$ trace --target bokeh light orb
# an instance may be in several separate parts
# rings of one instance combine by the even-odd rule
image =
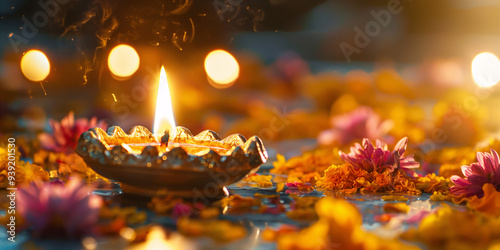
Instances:
[[[473,59],[471,67],[473,79],[477,85],[484,88],[488,88],[493,86],[497,84],[500,80],[500,61],[497,56],[489,52],[484,52],[479,54]]]
[[[38,82],[42,81],[49,75],[50,71],[50,63],[48,58],[42,51],[36,50],[30,50],[24,54],[21,60],[20,66],[22,72],[25,77],[31,81]]]
[[[108,59],[108,67],[113,76],[120,78],[118,79],[123,79],[127,78],[131,76],[138,70],[140,63],[140,58],[136,50],[132,47],[125,44],[121,44],[114,47],[109,54]]]
[[[222,50],[214,50],[207,55],[204,63],[205,69],[211,85],[217,88],[227,88],[233,85],[239,76],[240,69],[237,60],[229,52]]]

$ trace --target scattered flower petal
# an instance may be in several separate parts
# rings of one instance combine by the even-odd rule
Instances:
[[[406,203],[385,203],[383,207],[385,212],[388,213],[406,213],[408,212],[410,208],[409,207]]]
[[[384,196],[381,196],[382,200],[387,201],[408,201],[408,198],[404,196],[392,195],[388,195]]]

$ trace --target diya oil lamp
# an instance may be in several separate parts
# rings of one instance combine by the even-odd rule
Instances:
[[[98,127],[90,129],[82,134],[79,140],[76,151],[93,170],[105,177],[120,182],[124,192],[145,195],[154,195],[158,190],[165,189],[176,196],[193,197],[200,194],[212,198],[217,198],[227,193],[224,187],[240,180],[248,174],[255,172],[261,164],[265,163],[268,157],[267,152],[260,138],[254,136],[247,140],[243,135],[234,134],[222,139],[214,131],[206,130],[194,136],[187,128],[175,126],[170,97],[165,71],[162,66],[160,77],[154,126],[154,134],[142,126],[136,126],[127,134],[118,126],[111,127],[106,131]]]

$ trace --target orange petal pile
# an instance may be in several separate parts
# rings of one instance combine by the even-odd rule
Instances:
[[[394,192],[421,195],[421,191],[417,189],[415,184],[403,171],[399,170],[392,172],[388,171],[388,170],[381,173],[375,171],[371,172],[361,169],[356,169],[350,165],[344,164],[342,165],[332,165],[325,171],[325,175],[317,182],[317,186],[330,190],[338,191],[348,193],[354,193],[358,191],[363,192]]]

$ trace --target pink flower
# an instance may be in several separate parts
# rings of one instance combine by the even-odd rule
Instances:
[[[388,131],[392,128],[392,122],[388,120],[382,121],[380,116],[369,107],[360,107],[346,114],[340,115],[333,117],[331,122],[333,128],[321,132],[318,138],[318,142],[323,145],[329,145],[335,143],[342,145],[348,144],[357,139],[366,138],[373,140],[387,135]]]
[[[484,197],[483,184],[490,183],[495,186],[496,190],[500,190],[500,163],[499,156],[495,150],[491,149],[490,153],[477,152],[477,163],[473,163],[469,166],[465,165],[461,167],[463,173],[466,178],[465,179],[455,175],[451,177],[451,181],[455,184],[450,190],[453,195],[458,196],[464,194],[468,197],[476,195],[480,198]]]
[[[193,211],[192,207],[186,204],[182,203],[178,203],[174,205],[172,212],[172,216],[176,218],[183,217],[188,217],[193,213],[192,209]]]
[[[410,169],[418,168],[420,164],[414,160],[413,155],[403,156],[407,146],[408,138],[404,137],[396,145],[393,152],[387,149],[387,145],[379,140],[377,140],[375,146],[368,138],[364,138],[362,144],[356,143],[354,147],[351,147],[351,153],[346,154],[339,150],[339,154],[342,160],[356,168],[365,170],[369,172],[376,171],[381,173],[387,170],[392,172],[398,168],[400,168],[411,177],[415,177],[417,174]]]
[[[287,185],[285,186],[291,189],[298,189],[298,185],[301,184],[303,183],[301,183],[296,181],[294,182],[288,182],[284,185]]]
[[[275,64],[275,73],[280,80],[289,81],[293,81],[301,78],[310,74],[310,70],[307,62],[303,59],[297,54],[293,52],[286,52],[278,58]]]
[[[101,198],[97,196],[88,194],[93,191],[78,179],[73,179],[65,185],[58,183],[44,183],[34,182],[24,188],[19,189],[18,194],[18,211],[21,215],[26,220],[27,226],[32,227],[36,235],[42,237],[64,237],[77,238],[92,234],[93,226],[97,223],[99,211],[102,203]]]
[[[43,133],[39,135],[39,139],[43,148],[47,150],[61,152],[70,152],[76,148],[78,140],[81,134],[89,129],[93,127],[100,127],[104,129],[107,126],[105,122],[101,121],[98,122],[96,117],[91,118],[90,122],[87,118],[81,118],[75,121],[74,114],[75,113],[71,112],[59,122],[55,121],[51,119],[49,122],[51,127],[51,133]]]

